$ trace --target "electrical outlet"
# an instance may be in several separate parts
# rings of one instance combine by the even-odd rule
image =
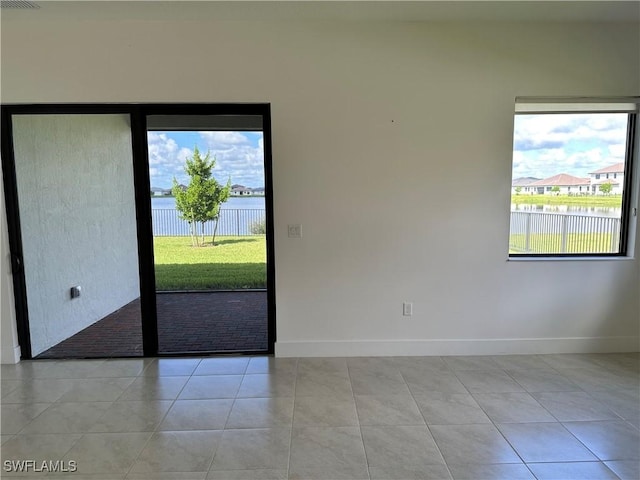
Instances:
[[[288,237],[293,238],[301,238],[302,234],[301,229],[301,225],[299,224],[291,224],[289,225],[288,226]]]
[[[403,316],[412,316],[413,312],[413,303],[411,302],[404,302],[403,305]]]
[[[74,286],[70,288],[70,298],[73,299],[80,297],[82,289],[82,287],[80,286]]]

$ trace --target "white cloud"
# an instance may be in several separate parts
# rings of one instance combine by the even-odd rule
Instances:
[[[185,159],[191,156],[193,152],[187,148],[180,148],[174,139],[170,138],[166,133],[148,132],[148,146],[150,170],[150,179],[152,187],[163,188],[170,188],[174,177],[177,177],[180,182],[184,182],[184,167]]]
[[[208,152],[216,159],[216,165],[213,171],[214,176],[220,183],[226,183],[229,178],[233,184],[242,184],[249,187],[264,187],[264,165],[263,142],[262,137],[252,140],[250,133],[236,132],[197,132],[200,140],[196,141],[198,148],[203,156]],[[151,185],[155,187],[167,188],[171,187],[174,176],[180,183],[187,183],[188,179],[184,171],[185,160],[193,155],[193,150],[177,143],[178,135],[172,138],[172,132],[148,132],[148,139]]]
[[[264,158],[262,137],[255,147],[246,135],[240,132],[200,132],[201,136],[206,143],[204,149],[209,151],[216,160],[216,166],[213,172],[218,181],[225,183],[230,177],[232,184],[240,184],[250,187],[264,187]]]
[[[601,149],[597,148],[586,151],[575,153],[570,155],[566,158],[565,163],[570,171],[583,172],[580,176],[584,176],[589,173],[598,169],[606,163],[612,163],[606,161]]]
[[[624,144],[626,140],[627,116],[623,114],[543,114],[541,115],[518,115],[515,122],[514,137],[514,178],[522,176],[548,177],[560,173],[567,173],[584,178],[592,171],[617,162],[624,158]]]
[[[249,139],[240,132],[230,131],[214,131],[212,132],[200,132],[201,137],[206,141],[208,145],[215,145],[219,148],[222,146],[241,145],[249,143]]]
[[[178,152],[176,156],[177,158],[180,162],[180,170],[184,170],[184,166],[186,162],[187,159],[192,157],[193,155],[193,149],[182,147]]]
[[[174,140],[169,138],[165,134],[161,134],[154,132],[148,132],[148,142],[149,164],[152,165],[159,165],[167,163],[170,158],[174,157],[176,152],[177,152],[178,146]]]
[[[626,154],[626,145],[624,144],[613,144],[608,146],[609,154],[612,157],[620,161],[624,161]]]
[[[527,146],[532,145],[545,149],[548,144],[557,147],[570,141],[600,141],[606,143],[618,143],[626,137],[627,116],[623,114],[540,114],[536,115],[520,115],[516,116],[515,124],[514,143],[517,149],[518,143],[523,143]]]

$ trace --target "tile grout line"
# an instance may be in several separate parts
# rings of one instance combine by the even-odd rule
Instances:
[[[207,468],[205,478],[208,477],[211,470],[215,461],[215,458],[222,443],[224,438],[224,434],[227,430],[227,426],[230,417],[243,384],[246,377],[248,368],[251,361],[249,358],[242,373],[242,378],[240,382],[233,398],[223,426],[221,432],[219,441],[217,443],[210,461]]]
[[[440,447],[437,442],[429,424],[418,404],[418,403],[413,392],[409,386],[404,375],[400,369],[400,374],[408,389],[412,398],[418,409],[427,429],[440,456],[447,472],[452,479],[454,478],[452,473],[446,460],[442,452]],[[442,357],[439,356],[438,358],[442,360]]]
[[[362,425],[360,420],[360,416],[356,400],[356,396],[353,387],[353,382],[351,376],[351,370],[349,367],[349,363],[347,358],[345,361],[347,370],[347,374],[351,390],[352,397],[356,411],[356,416],[358,423],[358,430],[360,434],[360,438],[366,463],[367,474],[369,479],[371,479],[371,467],[369,463],[369,459],[367,454],[362,431]]]
[[[158,431],[158,429],[165,419],[173,406],[180,392],[178,394],[171,402],[165,413],[157,424],[151,432],[149,436],[127,470],[123,478],[125,479],[129,477],[135,467],[141,456],[151,441],[151,440]],[[142,371],[137,378],[147,378],[145,375],[146,370],[154,363],[150,362]],[[158,374],[153,377],[157,379],[161,378]],[[155,398],[150,401],[163,401],[160,399],[155,399]],[[158,358],[154,359],[157,363]],[[146,403],[148,400],[142,400]]]
[[[171,403],[162,417],[155,427],[146,441],[125,475],[125,480],[132,473],[131,471],[139,460],[141,456],[155,435],[163,431],[158,430],[175,404],[180,394],[185,387],[191,377],[192,377],[195,370],[200,363],[202,359],[201,357],[200,360],[194,369],[188,377],[187,381],[183,385],[180,390],[175,396],[175,398],[169,400]],[[163,401],[163,399],[158,399],[154,398],[152,399],[143,399],[142,402],[153,401]],[[138,378],[149,378],[143,374],[149,366],[148,366],[141,373]],[[151,378],[158,380],[163,377],[159,375],[155,375]],[[159,357],[154,360],[158,361]]]
[[[287,475],[287,480],[291,474],[291,455],[292,449],[294,428],[295,414],[295,409],[297,401],[297,390],[298,374],[299,358],[296,358],[296,361],[294,374],[293,397],[293,403],[292,420],[290,432],[289,445],[286,473]]]

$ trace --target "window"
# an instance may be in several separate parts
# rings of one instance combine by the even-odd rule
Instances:
[[[509,256],[610,256],[627,254],[629,212],[632,186],[631,175],[633,144],[636,134],[637,99],[627,103],[556,103],[537,101],[517,101],[514,128],[512,181],[520,185],[527,181],[534,193],[528,196],[512,196],[510,218]]]

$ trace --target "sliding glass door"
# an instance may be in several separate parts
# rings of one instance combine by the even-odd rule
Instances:
[[[275,303],[273,257],[270,118],[268,105],[191,105],[28,105],[2,106],[2,160],[19,335],[23,358],[93,358],[215,353],[272,353],[275,340]]]

